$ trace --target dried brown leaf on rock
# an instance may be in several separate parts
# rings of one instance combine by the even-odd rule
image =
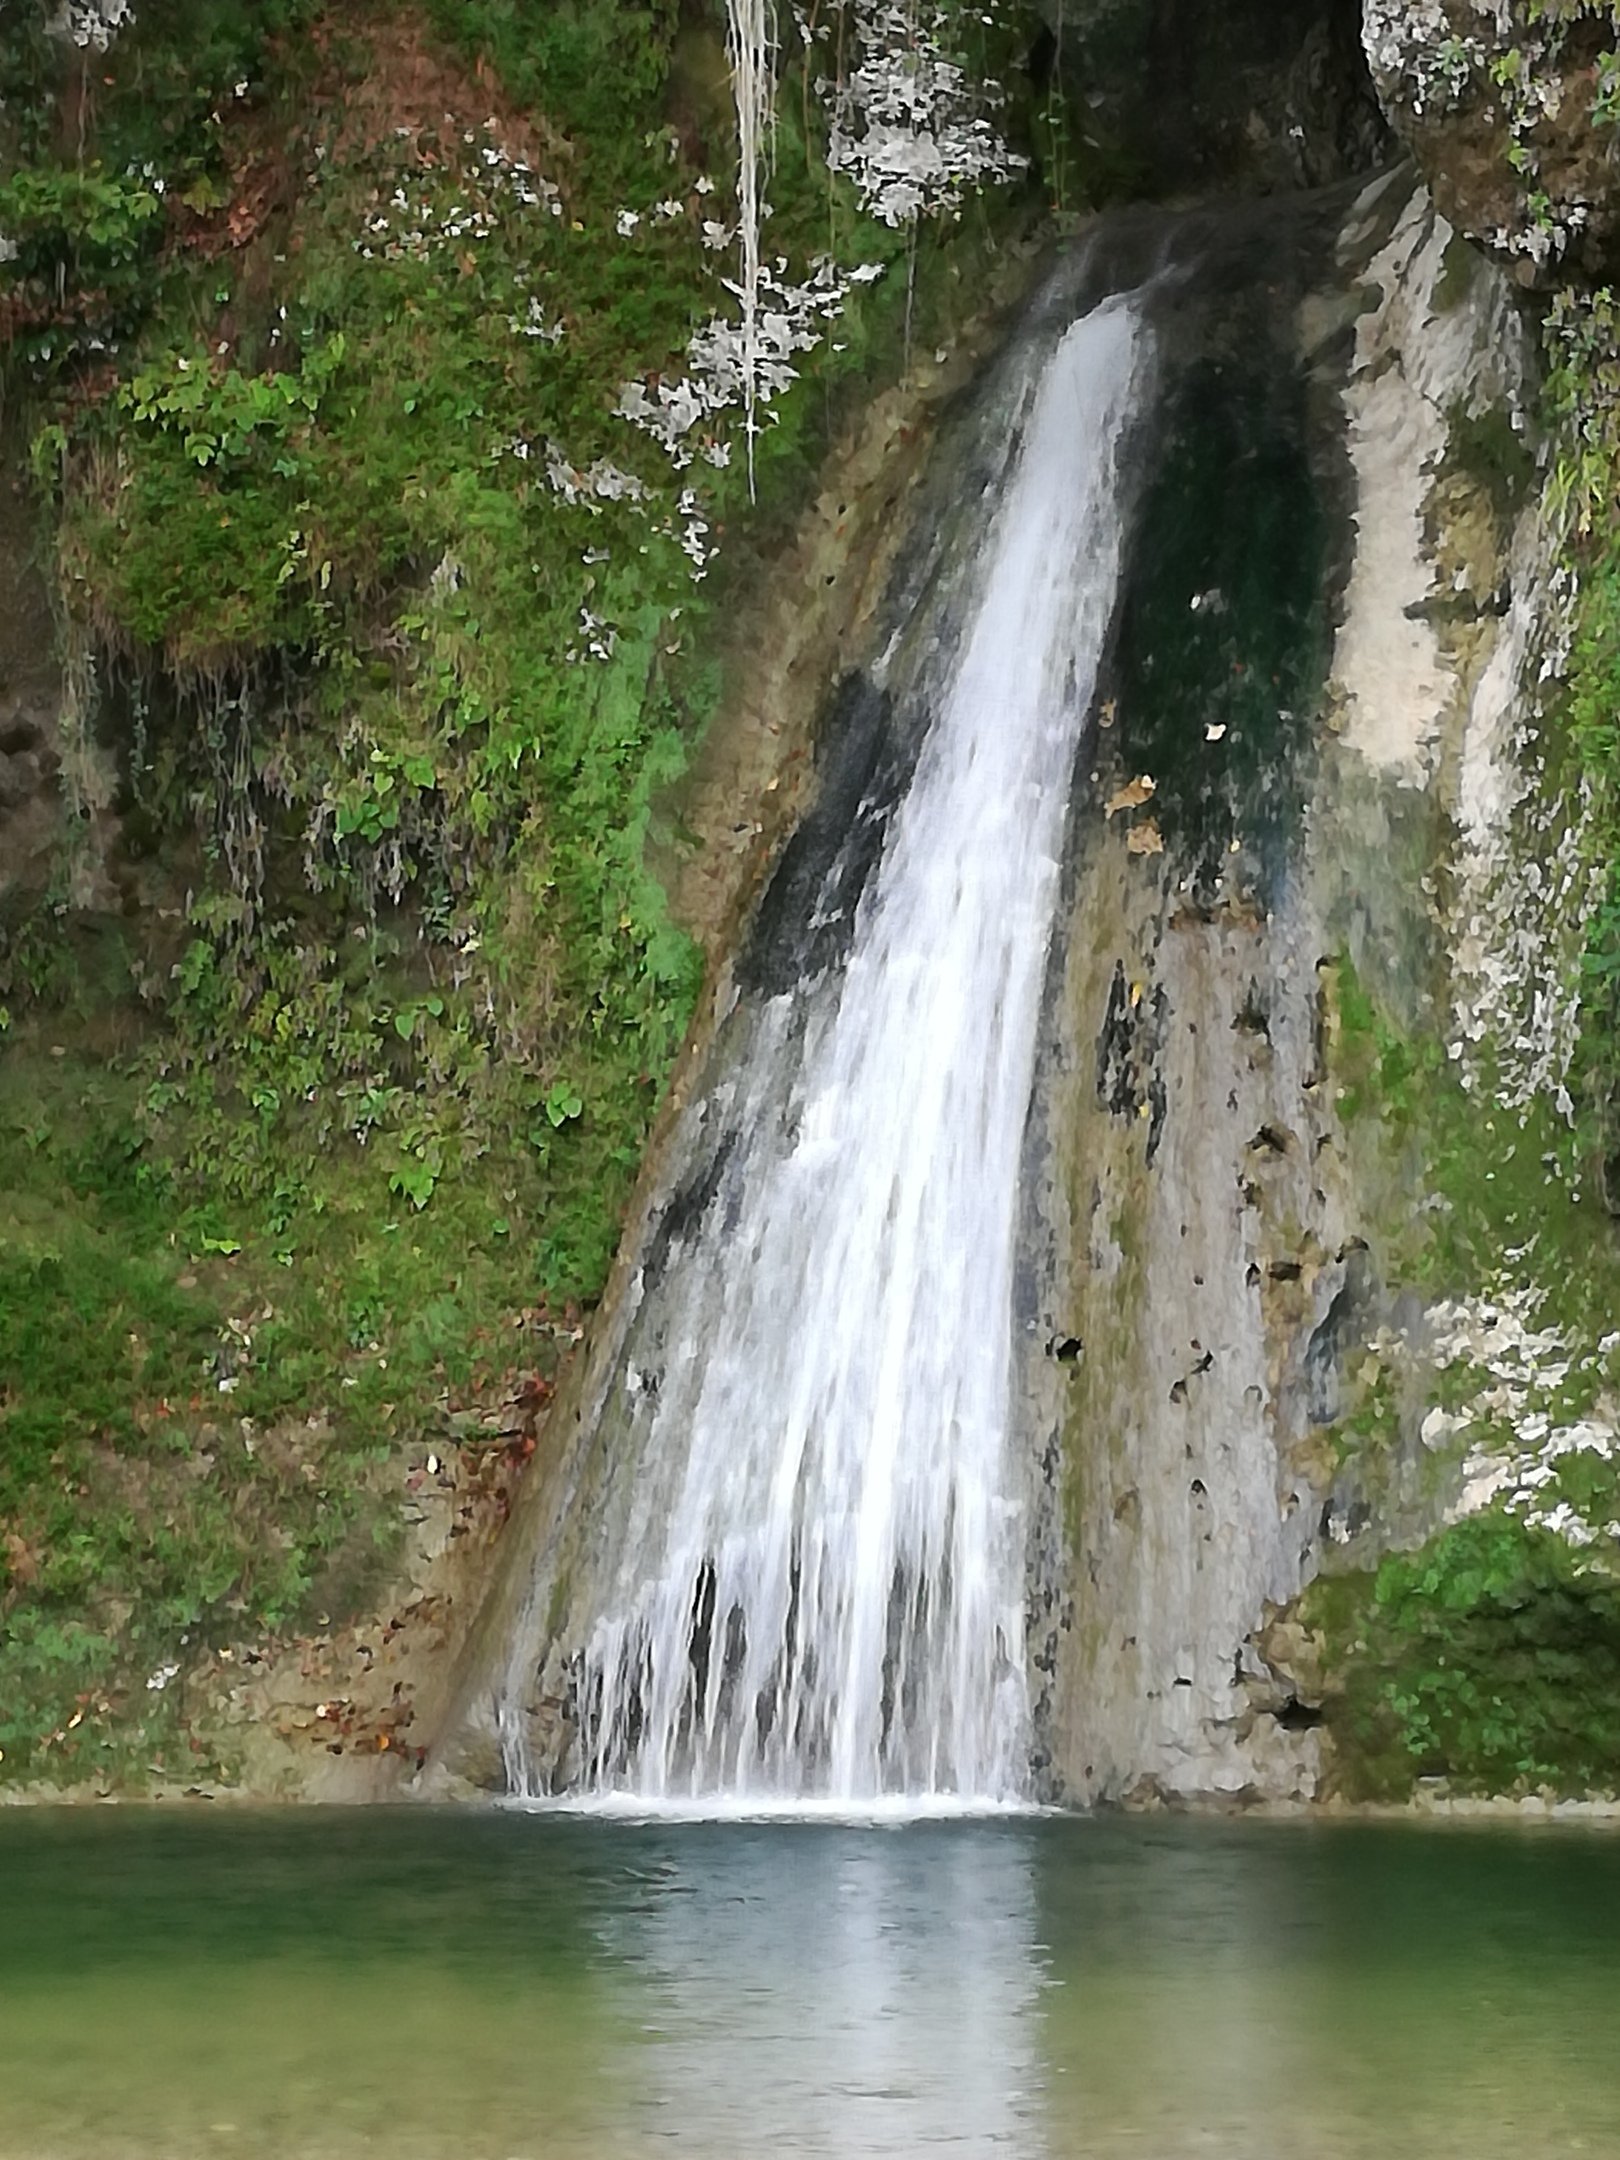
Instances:
[[[1133,780],[1121,788],[1110,798],[1105,806],[1105,814],[1110,820],[1118,813],[1138,808],[1150,800],[1157,792],[1156,782],[1151,776],[1143,775]]]

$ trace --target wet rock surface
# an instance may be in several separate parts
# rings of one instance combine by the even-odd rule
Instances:
[[[1523,356],[1501,280],[1474,262],[1461,295],[1440,295],[1450,235],[1426,196],[1399,178],[1329,206],[1326,230],[1293,207],[1276,228],[1268,305],[1188,300],[1166,329],[1164,432],[1150,449],[1113,671],[1077,795],[1069,891],[1029,1141],[1023,1370],[1035,1476],[1031,1622],[1039,1778],[1047,1796],[1068,1801],[1292,1801],[1332,1786],[1320,1661],[1290,1608],[1311,1578],[1432,1530],[1439,1501],[1413,1415],[1408,1447],[1348,1464],[1339,1430],[1357,1352],[1381,1328],[1415,1318],[1399,1280],[1409,1194],[1384,1136],[1349,1127],[1333,1068],[1338,965],[1350,953],[1395,1008],[1432,1024],[1445,942],[1428,894],[1475,687],[1508,633],[1482,593],[1503,575],[1513,523],[1484,518],[1485,477],[1459,478],[1452,431],[1470,408],[1510,409]],[[1426,610],[1463,531],[1486,535],[1456,621],[1429,626]],[[1085,1346],[1067,1367],[1042,1353],[1058,1333]],[[1361,414],[1382,396],[1401,408],[1368,428]],[[1409,1393],[1422,1402],[1420,1328]],[[1159,846],[1130,845],[1150,820]],[[1222,405],[1223,363],[1238,385]]]
[[[1388,154],[1389,140],[1360,48],[1358,0],[1041,0],[1048,33],[1036,61],[1069,89],[1083,115],[1087,141],[1136,182],[1135,192],[1168,195],[1209,187],[1259,193],[1326,185],[1372,169]]]

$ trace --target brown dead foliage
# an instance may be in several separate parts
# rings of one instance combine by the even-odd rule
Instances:
[[[517,107],[481,59],[470,70],[449,54],[411,10],[401,10],[364,31],[365,66],[357,79],[328,83],[320,99],[337,121],[330,145],[334,154],[352,157],[394,141],[410,143],[412,153],[424,164],[439,163],[451,149],[459,153],[468,130],[543,173],[566,192],[567,168],[573,158],[572,144],[542,117]],[[337,60],[337,39],[354,37],[352,19],[335,15],[312,33],[317,47]]]
[[[481,60],[470,70],[446,52],[409,8],[358,29],[351,14],[335,9],[304,32],[319,61],[303,127],[289,129],[285,112],[250,106],[228,115],[224,135],[229,191],[225,203],[202,211],[174,197],[168,207],[174,243],[209,260],[230,253],[244,260],[238,305],[219,326],[217,338],[230,351],[237,344],[236,312],[264,301],[275,278],[269,266],[276,252],[298,251],[297,213],[319,142],[329,160],[348,161],[390,145],[426,168],[463,157],[469,132],[545,174],[566,195],[572,145],[543,119],[516,106]]]

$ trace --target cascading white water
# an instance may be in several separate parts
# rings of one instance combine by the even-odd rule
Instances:
[[[1131,408],[1146,338],[1136,306],[1114,299],[1070,327],[1025,395],[1021,443],[976,555],[970,608],[953,667],[859,909],[843,975],[770,1001],[741,1074],[742,1160],[729,1166],[733,1202],[711,1210],[681,1260],[661,1373],[627,1372],[629,1391],[652,1395],[634,1493],[576,1683],[581,1735],[575,1791],[650,1801],[1011,1803],[1025,1790],[1024,1555],[1018,1480],[1007,1460],[1018,1181],[1070,779],[1113,606],[1121,551],[1117,443]]]

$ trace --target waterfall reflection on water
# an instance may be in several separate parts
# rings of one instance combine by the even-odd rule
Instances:
[[[1045,2160],[1036,2002],[1042,1985],[1031,1852],[1018,1834],[959,1826],[918,1835],[758,1828],[697,1831],[668,1847],[654,1894],[636,1915],[609,1915],[602,1934],[612,1954],[636,1961],[649,1993],[637,2114],[650,2142],[676,2124],[684,2147],[731,2160],[742,2124],[754,2154],[897,2155],[947,2150]]]
[[[231,1814],[179,1809],[0,1813],[0,2160],[652,2160],[871,2160],[953,2153],[988,2160],[1620,2160],[1615,2004],[1620,2000],[1620,1841],[1607,1833],[1095,1819],[855,1830],[846,1826],[612,1824],[507,1811],[371,1810]]]

